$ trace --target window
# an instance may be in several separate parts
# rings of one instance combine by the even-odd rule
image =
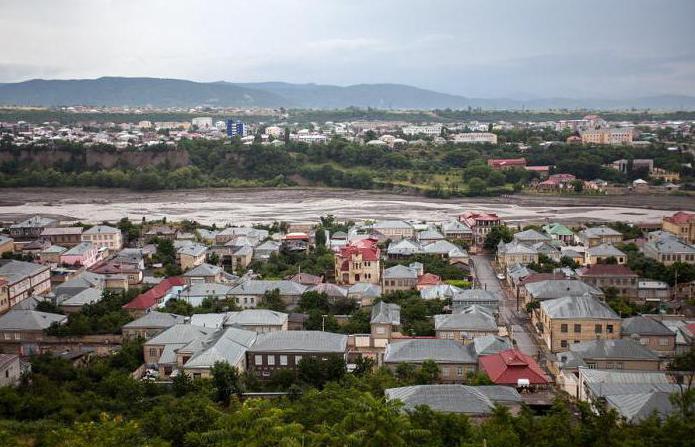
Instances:
[[[648,345],[649,344],[649,340],[650,339],[642,337],[644,338],[640,338],[640,344],[644,345]]]
[[[302,356],[298,356],[300,355],[294,357],[295,365],[299,365],[300,362],[302,358]]]
[[[288,364],[288,357],[285,355],[281,355],[280,358],[280,365],[285,366],[289,365]]]
[[[670,344],[669,339],[665,338],[660,338],[658,343],[660,347],[661,346],[668,346]]]
[[[150,357],[156,357],[158,354],[158,349],[156,348],[150,348],[149,353]]]
[[[382,326],[378,326],[376,329],[376,333],[379,334],[384,334],[385,332],[385,328]]]
[[[463,369],[462,367],[458,367],[457,370],[457,376],[462,377],[464,373]]]
[[[563,333],[567,333],[568,331],[568,325],[566,324],[561,324],[560,332],[561,331]]]
[[[255,365],[262,365],[263,363],[262,359],[262,355],[255,355],[255,361],[254,359]]]
[[[576,333],[580,333],[581,331],[581,324],[574,324],[574,332]]]
[[[449,368],[447,367],[443,367],[442,370],[442,376],[447,377],[449,376]]]
[[[268,355],[267,358],[267,364],[270,366],[274,366],[275,364],[275,356],[273,355]]]
[[[610,334],[614,333],[613,332],[613,325],[610,325],[610,324],[606,326],[606,332]]]
[[[561,347],[565,348],[569,345],[568,344],[567,340],[561,340],[560,345]]]
[[[587,367],[591,369],[595,369],[596,367],[596,363],[594,362],[587,362]]]
[[[598,324],[596,324],[595,327],[595,333],[599,334],[602,333],[602,325]]]

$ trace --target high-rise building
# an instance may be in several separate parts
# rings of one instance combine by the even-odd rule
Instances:
[[[239,120],[228,119],[226,122],[226,132],[227,136],[232,137],[232,138],[237,136],[241,137],[245,137],[247,134],[247,127],[245,123]]]

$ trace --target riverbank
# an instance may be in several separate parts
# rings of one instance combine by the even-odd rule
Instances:
[[[626,222],[658,221],[677,210],[695,210],[692,198],[680,196],[591,196],[581,197],[541,196],[521,194],[511,196],[450,199],[432,199],[419,196],[388,193],[382,191],[317,188],[280,188],[206,189],[142,192],[119,189],[77,188],[23,188],[19,189],[0,189],[0,221],[9,221],[36,214],[55,216],[65,220],[79,220],[92,223],[108,220],[113,221],[125,216],[135,220],[166,218],[170,220],[192,219],[205,224],[248,224],[258,222],[286,221],[293,222],[315,221],[321,215],[332,214],[341,219],[423,219],[436,221],[454,218],[463,211],[470,209],[498,213],[501,217],[514,222],[542,222],[548,220],[558,220],[563,222],[620,220]]]

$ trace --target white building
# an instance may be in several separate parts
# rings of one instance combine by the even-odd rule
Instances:
[[[412,136],[415,135],[439,136],[442,130],[442,124],[431,124],[433,125],[411,126],[407,126],[402,128],[403,134]]]
[[[461,133],[453,135],[453,143],[486,143],[497,144],[497,135],[493,133],[485,132],[473,132],[469,133]]]
[[[191,122],[193,126],[197,126],[198,129],[208,129],[213,127],[213,118],[211,117],[195,117],[197,118],[193,118]]]

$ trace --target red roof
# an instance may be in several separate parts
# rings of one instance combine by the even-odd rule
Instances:
[[[497,214],[493,213],[476,212],[472,211],[467,211],[459,216],[459,221],[466,223],[470,228],[474,227],[478,221],[499,221],[500,219]]]
[[[306,273],[298,273],[285,278],[291,281],[306,285],[317,285],[323,282],[323,277],[310,274]]]
[[[586,267],[580,271],[580,276],[632,276],[636,277],[639,276],[628,267],[624,265],[618,264],[595,264],[588,267]]]
[[[552,181],[553,180],[560,182],[574,181],[577,177],[571,174],[563,173],[559,173],[561,174],[554,174],[549,177]]]
[[[165,279],[154,287],[136,297],[128,303],[121,307],[125,309],[144,310],[149,309],[156,305],[173,287],[186,285],[182,277],[171,277]]]
[[[375,240],[371,239],[363,239],[340,248],[337,257],[345,259],[341,264],[341,270],[347,270],[347,268],[343,268],[346,260],[348,260],[354,256],[361,255],[363,261],[378,261],[380,256],[380,251]]]
[[[495,168],[511,166],[517,166],[526,167],[526,158],[514,158],[512,159],[488,159],[487,162],[488,166]]]
[[[667,221],[676,224],[685,224],[695,220],[695,214],[688,213],[684,212],[677,212],[672,216],[663,218]]]
[[[441,278],[437,275],[430,273],[426,273],[421,276],[418,279],[417,285],[419,286],[430,285],[437,285],[441,283]]]
[[[567,279],[564,273],[556,273],[558,274],[550,273],[533,273],[520,280],[520,283],[525,284],[529,284],[549,280],[565,280]]]
[[[479,359],[480,368],[486,373],[493,383],[500,385],[508,385],[517,386],[519,379],[527,379],[530,384],[548,384],[548,378],[544,372],[533,358],[515,349],[510,349],[493,355],[481,356]]]
[[[89,271],[96,273],[103,274],[109,274],[132,273],[139,272],[139,268],[134,264],[118,262],[114,261],[107,261],[99,264],[89,269]]]
[[[0,279],[0,286],[7,284],[7,281],[5,279],[1,278]]]
[[[549,171],[550,167],[551,166],[526,166],[526,170],[530,171],[543,172]]]

